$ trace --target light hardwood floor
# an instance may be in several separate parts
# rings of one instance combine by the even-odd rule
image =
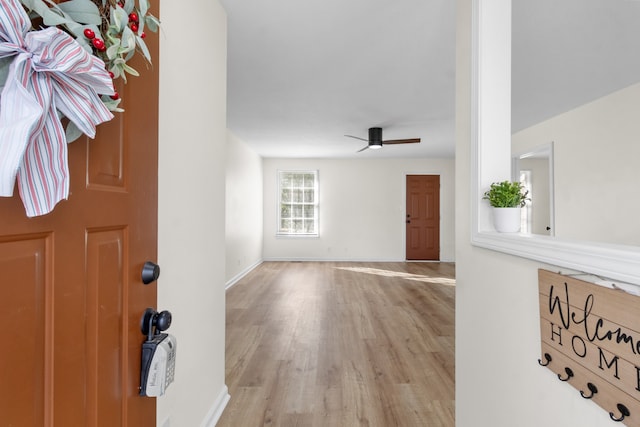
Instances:
[[[454,263],[347,263],[319,262],[265,262],[228,290],[226,296],[226,379],[231,399],[217,427],[292,426],[367,426],[454,427]]]

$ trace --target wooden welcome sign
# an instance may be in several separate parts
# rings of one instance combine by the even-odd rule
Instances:
[[[542,358],[537,362],[557,374],[559,380],[568,383],[577,389],[582,397],[593,401],[606,410],[612,420],[620,422],[629,427],[640,426],[640,297],[573,278],[539,269],[539,296]]]

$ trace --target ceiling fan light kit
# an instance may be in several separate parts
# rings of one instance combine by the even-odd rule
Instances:
[[[368,145],[357,151],[359,152],[363,151],[367,149],[377,149],[382,148],[383,145],[388,144],[397,144],[418,143],[421,141],[420,138],[405,139],[397,140],[390,140],[384,141],[382,137],[382,128],[378,127],[373,127],[368,129],[369,135],[368,141],[363,138],[358,137],[350,135],[345,135],[345,136],[361,140],[368,142]]]

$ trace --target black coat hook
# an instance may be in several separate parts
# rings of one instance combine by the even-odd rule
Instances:
[[[552,358],[550,354],[545,352],[543,356],[545,360],[544,364],[541,359],[538,359],[538,363],[542,366],[548,366],[552,360]]]
[[[591,399],[598,391],[597,387],[592,383],[590,382],[587,383],[587,388],[589,389],[590,393],[589,395],[585,394],[584,391],[580,391],[581,396],[586,399]]]
[[[618,411],[622,414],[619,418],[616,418],[612,412],[609,413],[610,417],[613,421],[619,422],[623,421],[626,417],[630,416],[630,412],[628,408],[624,405],[618,402],[617,407]]]
[[[558,379],[560,379],[562,381],[567,381],[574,376],[574,374],[572,370],[568,367],[565,367],[565,372],[567,376],[566,378],[562,378],[561,374],[558,374]]]

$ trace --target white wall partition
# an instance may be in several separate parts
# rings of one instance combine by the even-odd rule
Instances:
[[[169,332],[176,336],[178,343],[175,381],[157,401],[158,427],[192,426],[213,427],[228,398],[224,375],[225,356],[225,194],[226,98],[226,15],[218,1],[199,0],[165,1],[161,3],[160,56],[153,66],[160,67],[159,184],[159,237],[158,260],[161,267],[161,275],[157,283],[158,291],[158,309],[172,311],[173,323]],[[188,23],[185,27],[185,11],[190,11]]]
[[[551,426],[582,427],[608,427],[616,424],[610,418],[608,413],[595,404],[581,397],[575,388],[561,382],[549,369],[539,366],[537,361],[540,356],[540,331],[537,268],[560,269],[530,260],[486,249],[470,244],[478,222],[471,219],[472,203],[479,190],[471,185],[477,178],[471,176],[470,164],[478,159],[473,158],[472,147],[476,142],[472,137],[472,90],[471,84],[472,42],[472,4],[479,2],[472,0],[457,0],[456,115],[456,400],[456,427],[528,427]],[[499,7],[493,0],[486,0],[483,4],[492,3]]]
[[[406,174],[441,175],[440,223],[441,261],[454,261],[454,159],[264,159],[264,248],[263,255],[265,260],[317,260],[400,261],[405,259],[405,198]],[[319,170],[319,219],[320,236],[316,238],[292,237],[276,237],[277,191],[277,170]]]

